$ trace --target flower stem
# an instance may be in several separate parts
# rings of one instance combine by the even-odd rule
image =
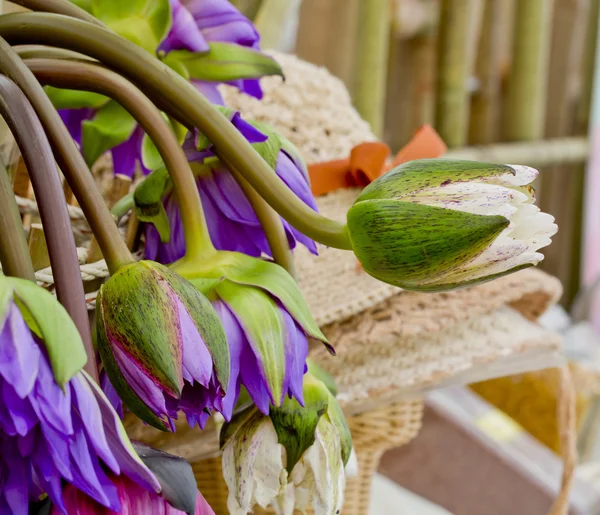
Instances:
[[[74,141],[69,134],[58,113],[35,77],[6,41],[0,37],[0,71],[14,81],[31,103],[49,137],[56,159],[76,197],[97,239],[110,271],[112,274],[123,265],[136,262],[123,240],[86,164]],[[71,19],[53,15],[39,15],[71,21]],[[35,16],[35,13],[23,13],[29,16]],[[85,23],[86,28],[94,26]]]
[[[135,86],[118,74],[97,64],[57,59],[33,59],[24,61],[42,84],[62,88],[90,91],[107,96],[120,103],[139,123],[158,149],[173,182],[173,187],[180,209],[186,244],[186,260],[193,261],[204,258],[216,251],[211,241],[195,180],[184,152],[171,128],[160,112],[148,98]]]
[[[67,18],[45,13],[17,13],[1,16],[0,21],[0,35],[7,38],[14,44],[45,44],[67,48],[96,58],[126,76],[141,89],[163,110],[187,126],[196,127],[208,137],[215,146],[218,157],[227,159],[234,167],[271,206],[294,227],[309,237],[328,246],[343,249],[352,249],[346,224],[324,217],[307,206],[287,187],[238,130],[195,89],[193,85],[141,48],[105,29],[73,18]]]
[[[12,189],[9,174],[4,164],[0,159],[0,226],[2,230],[2,236],[0,240],[0,260],[5,275],[18,277],[35,281],[35,276],[20,215]]]
[[[104,26],[102,22],[86,11],[69,1],[61,0],[10,0],[15,4],[20,5],[30,10],[58,14],[68,16],[101,26]]]
[[[28,170],[36,196],[45,233],[58,298],[73,320],[80,333],[88,358],[85,368],[88,373],[97,380],[98,376],[82,280],[79,271],[79,266],[75,243],[67,210],[62,186],[51,148],[42,126],[32,106],[23,93],[14,82],[4,76],[0,76],[0,114],[6,121],[17,142]],[[32,270],[27,272],[23,278],[32,279]],[[31,263],[26,246],[27,262]]]

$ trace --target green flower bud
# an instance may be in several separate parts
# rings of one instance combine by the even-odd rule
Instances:
[[[550,238],[557,230],[553,217],[540,211],[533,203],[534,199],[531,184],[538,174],[535,169],[518,165],[497,165],[484,163],[438,159],[427,159],[409,162],[390,171],[366,187],[358,197],[347,215],[348,230],[354,251],[366,272],[381,281],[410,290],[441,291],[484,282],[538,263],[544,258],[537,250],[552,243]]]

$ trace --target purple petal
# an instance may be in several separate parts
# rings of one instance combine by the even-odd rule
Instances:
[[[231,173],[225,169],[216,170],[209,175],[201,177],[202,185],[210,195],[212,199],[218,202],[221,212],[228,218],[233,221],[244,224],[259,227],[260,224],[254,211],[250,203]]]
[[[73,437],[70,440],[69,450],[72,458],[73,468],[73,477],[72,484],[101,504],[115,511],[120,511],[120,505],[117,494],[116,488],[108,478],[102,469],[95,453],[91,452],[85,432],[80,422],[76,420],[74,425],[75,429]]]
[[[111,405],[115,410],[121,419],[123,419],[123,403],[113,386],[108,376],[104,370],[102,370],[100,376],[100,380],[101,388]]]
[[[69,460],[69,442],[67,436],[56,431],[48,424],[41,422],[40,425],[43,438],[38,439],[38,451],[41,452],[43,451],[39,448],[43,446],[47,451],[49,458],[53,465],[57,469],[61,476],[67,480],[72,480],[72,475],[71,464]],[[41,456],[46,457],[46,453],[44,451]]]
[[[166,52],[174,50],[184,49],[193,52],[207,52],[209,47],[190,11],[178,0],[170,0],[170,4],[172,13],[172,25],[169,33],[164,41],[160,45],[159,50]]]
[[[152,491],[159,492],[161,488],[156,478],[152,473],[143,463],[132,448],[121,422],[114,410],[96,383],[87,376],[84,376],[94,395],[101,412],[104,432],[112,452],[118,464],[122,474],[128,477],[147,490]]]
[[[201,94],[206,97],[207,100],[214,104],[219,105],[225,105],[224,99],[218,89],[218,83],[203,81],[195,79],[191,79],[190,81]]]
[[[271,396],[264,379],[257,359],[247,339],[241,349],[240,362],[244,364],[240,369],[240,374],[241,382],[246,388],[250,396],[259,410],[264,414],[268,415],[271,402]]]
[[[212,357],[201,336],[196,325],[185,307],[177,295],[174,299],[179,315],[179,326],[180,336],[183,348],[183,376],[191,385],[195,381],[207,388],[209,385],[213,370],[213,364]]]
[[[230,352],[230,377],[226,395],[223,399],[223,406],[221,414],[228,422],[231,418],[234,407],[239,397],[240,387],[239,379],[241,350],[244,343],[245,336],[242,329],[237,320],[224,302],[220,300],[215,300],[213,305],[223,325],[226,335]]]
[[[27,479],[29,475],[27,471],[27,461],[22,459],[19,455],[16,447],[10,444],[11,440],[7,440],[2,448],[2,458],[9,466],[5,468],[5,476],[1,485],[0,491],[11,511],[4,512],[6,513],[21,514],[28,513],[28,483]]]
[[[251,144],[257,143],[261,143],[267,141],[268,136],[264,134],[259,130],[249,123],[243,119],[240,113],[236,111],[232,116],[231,121],[233,124]]]
[[[19,397],[24,398],[30,393],[34,385],[38,370],[41,354],[40,350],[24,320],[16,304],[10,304],[4,323],[4,326],[0,332],[0,374],[8,383],[12,385]]]
[[[78,374],[70,381],[70,385],[73,392],[75,411],[76,425],[85,431],[95,452],[112,471],[116,474],[120,473],[119,466],[109,447],[102,425],[102,414],[91,389],[82,375]]]
[[[290,394],[298,400],[301,405],[304,405],[303,394],[303,378],[306,368],[306,360],[308,356],[308,340],[305,334],[286,310],[280,305],[286,328],[286,370],[287,382]]]
[[[58,110],[62,120],[74,141],[81,147],[82,137],[82,123],[87,120],[92,118],[95,114],[95,110],[91,108],[82,108],[80,109],[64,109]]]
[[[137,127],[128,140],[116,146],[111,149],[114,173],[132,178],[135,172],[138,161],[141,163],[141,149],[144,133],[142,127]]]
[[[18,397],[13,387],[5,381],[2,385],[2,397],[9,414],[12,420],[14,427],[16,433],[21,436],[25,436],[35,425],[39,421],[32,407],[29,398],[22,399]]]
[[[166,413],[165,396],[162,388],[144,373],[133,359],[116,345],[113,345],[112,348],[115,359],[122,374],[127,383],[135,392],[142,401],[159,417]]]

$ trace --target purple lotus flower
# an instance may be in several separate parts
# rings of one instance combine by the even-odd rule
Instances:
[[[214,160],[214,154],[208,149],[196,150],[197,142],[195,138],[189,137],[183,145],[189,161],[205,165],[197,183],[206,216],[209,232],[214,245],[219,250],[237,251],[256,257],[263,255],[270,256],[271,252],[265,235],[253,209],[240,187],[227,169]],[[166,264],[174,262],[185,254],[185,244],[179,209],[174,195],[170,193],[165,198],[164,205],[170,224],[170,239],[168,243],[162,243],[157,230],[152,224],[146,224],[145,234],[146,240],[145,250],[146,258]],[[317,209],[304,165],[300,158],[286,146],[281,148],[277,157],[275,172],[300,199],[313,209]],[[238,112],[230,113],[231,121],[250,143],[261,143],[267,140],[267,136],[242,119]],[[317,253],[316,243],[282,219],[291,250],[299,242],[308,248],[313,254]]]
[[[286,270],[274,263],[237,252],[219,252],[211,259],[212,267],[195,270],[189,268],[190,282],[211,299],[226,333],[231,363],[227,394],[224,399],[221,412],[227,421],[230,417],[242,385],[246,388],[253,401],[263,413],[268,414],[271,406],[280,407],[286,396],[295,398],[303,404],[302,381],[307,368],[308,336],[321,341],[332,350],[311,314],[308,306],[296,282]]]
[[[180,410],[184,412],[190,425],[199,423],[202,427],[212,410],[220,411],[229,379],[229,353],[224,331],[216,314],[209,301],[190,284],[175,273],[157,263],[143,261],[120,268],[100,289],[97,299],[97,321],[96,325],[97,343],[103,365],[111,384],[127,407],[144,421],[160,429],[175,430],[174,423]]]
[[[156,51],[163,56],[174,50],[187,50],[193,52],[209,52],[209,42],[223,42],[260,50],[259,36],[251,21],[246,18],[227,0],[170,0],[172,12],[172,24],[169,34]],[[150,172],[142,165],[142,142],[144,131],[137,125],[127,140],[111,149],[114,170],[116,174],[132,177],[139,163],[144,174]],[[94,117],[97,110],[89,108],[79,109],[60,109],[59,112],[71,135],[78,144],[82,147],[82,123]],[[191,79],[196,88],[212,103],[223,105],[224,101],[218,90],[219,82],[210,82]],[[245,93],[260,99],[263,95],[258,79],[239,79],[229,83]]]
[[[208,42],[221,42],[232,43],[257,50],[260,49],[260,37],[253,24],[233,6],[229,0],[170,0],[173,17],[173,21],[169,34],[159,47],[159,51],[167,53],[173,50],[187,50],[193,52],[205,52],[209,50]],[[258,99],[262,99],[262,92],[258,79],[241,79],[229,83],[235,86],[241,91]],[[217,84],[203,81],[192,80],[198,90],[206,96],[211,102],[223,105],[223,100],[217,88]]]
[[[121,506],[117,489],[107,474],[108,469],[115,475],[124,474],[149,491],[160,492],[160,485],[132,448],[118,417],[97,385],[83,372],[76,373],[65,385],[64,391],[56,382],[46,352],[27,326],[16,304],[10,299],[0,329],[0,513],[28,513],[28,502],[38,500],[45,491],[61,514],[66,513],[61,482],[66,481],[101,505],[118,512]]]
[[[113,479],[116,485],[119,498],[121,502],[121,509],[118,513],[122,515],[184,515],[183,511],[174,508],[162,497],[154,493],[146,491],[127,479],[119,477]],[[64,491],[65,504],[70,515],[116,515],[114,511],[102,507],[75,488],[68,486]],[[196,506],[193,515],[214,515],[214,512],[199,491],[196,498]],[[60,511],[54,508],[52,515],[59,515]]]

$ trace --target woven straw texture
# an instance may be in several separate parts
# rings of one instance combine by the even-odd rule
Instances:
[[[423,402],[417,400],[394,404],[363,414],[349,417],[348,420],[358,461],[359,471],[358,476],[348,478],[342,515],[365,515],[368,511],[372,479],[382,455],[386,450],[406,444],[414,438],[420,429],[423,409]],[[192,465],[199,487],[206,499],[214,510],[216,515],[227,515],[227,487],[223,478],[220,457],[216,457],[194,463]],[[264,510],[257,507],[254,514],[274,514],[272,509]]]

